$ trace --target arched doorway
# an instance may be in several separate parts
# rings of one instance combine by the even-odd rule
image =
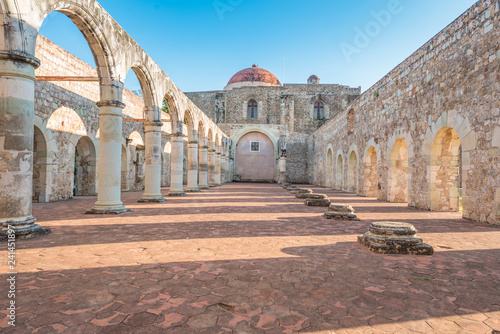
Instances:
[[[377,197],[378,191],[378,179],[377,158],[376,149],[372,146],[368,150],[365,166],[365,193],[367,197]]]
[[[78,142],[75,149],[74,179],[74,187],[73,192],[74,196],[96,196],[96,153],[94,145],[89,137],[82,137]]]
[[[236,168],[236,179],[240,181],[253,182],[271,182],[274,180],[275,168],[275,146],[268,136],[259,132],[250,132],[241,137],[236,146],[235,158]]]
[[[389,202],[404,203],[408,202],[408,151],[405,139],[402,138],[395,141],[391,154],[390,167],[390,179]]]
[[[432,211],[461,211],[460,202],[462,184],[461,173],[461,141],[457,132],[452,127],[445,127],[438,132],[434,140],[431,151],[430,192],[430,205],[429,209]]]
[[[349,161],[348,186],[348,191],[350,192],[357,193],[357,181],[358,177],[357,168],[357,159],[356,152],[352,151],[349,157]]]
[[[333,188],[333,154],[331,149],[328,149],[326,163],[326,186],[332,188]]]
[[[336,189],[339,190],[343,190],[343,180],[344,176],[343,167],[343,160],[342,155],[339,155],[337,160],[336,175]]]
[[[45,138],[43,134],[39,128],[35,126],[34,128],[33,163],[33,180],[32,187],[33,191],[32,200],[34,202],[48,202],[49,200],[47,192],[47,162],[48,158],[47,145]]]

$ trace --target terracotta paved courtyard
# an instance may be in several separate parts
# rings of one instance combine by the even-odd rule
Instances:
[[[52,228],[53,234],[38,239],[18,241],[17,328],[8,328],[5,310],[0,312],[1,333],[316,333],[495,333],[500,330],[500,228],[462,219],[458,213],[433,213],[320,188],[312,188],[318,193],[327,193],[335,202],[352,204],[362,220],[358,222],[337,222],[321,218],[327,208],[310,208],[277,185],[234,183],[181,198],[169,198],[165,204],[138,204],[141,192],[123,194],[125,205],[134,211],[120,216],[91,216],[82,214],[93,205],[95,198],[80,198],[64,202],[34,205],[34,215],[43,226]],[[414,224],[425,242],[434,246],[436,253],[429,257],[375,255],[357,244],[357,236],[367,231],[371,221],[396,220]],[[7,273],[5,243],[1,253],[1,273]]]

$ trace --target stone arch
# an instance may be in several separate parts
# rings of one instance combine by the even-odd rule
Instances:
[[[49,186],[50,155],[48,150],[46,138],[40,128],[35,125],[34,127],[33,148],[33,169],[32,198],[33,202],[49,202],[50,184]]]
[[[137,131],[132,131],[128,137],[128,139],[129,145],[136,146],[144,146],[144,142],[141,134]]]
[[[275,149],[275,159],[278,159],[278,147],[279,137],[274,133],[270,131],[267,130],[269,129],[254,127],[250,127],[242,129],[240,131],[236,132],[234,136],[232,136],[233,138],[231,145],[232,145],[231,150],[232,152],[236,152],[235,151],[237,144],[242,137],[251,132],[259,132],[265,135],[270,138],[274,145]]]
[[[129,168],[129,153],[126,147],[126,142],[122,143],[121,164],[121,190],[124,191],[129,191],[130,189],[128,174]]]
[[[151,122],[161,122],[161,111],[156,102],[156,89],[154,80],[151,75],[146,65],[142,63],[137,63],[128,68],[125,73],[128,73],[131,69],[135,74],[140,84],[144,102],[145,108],[145,115],[146,121]]]
[[[235,172],[237,179],[241,181],[260,182],[272,182],[275,178],[276,172],[275,143],[264,133],[257,131],[248,132],[239,138],[236,144],[235,155]]]
[[[183,119],[181,119],[180,111],[176,100],[171,92],[168,93],[164,95],[164,104],[165,102],[167,109],[168,107],[168,114],[170,115],[171,127],[171,133],[174,134],[182,134],[183,132]]]
[[[195,119],[192,111],[188,109],[188,110],[185,111],[184,116],[184,120],[183,124],[184,124],[187,131],[188,139],[189,142],[194,142],[198,140],[198,124]]]
[[[74,170],[74,179],[73,196],[95,196],[97,192],[96,190],[97,182],[97,153],[93,142],[90,138],[85,136],[79,139],[75,147]]]
[[[348,188],[348,192],[358,193],[358,157],[357,150],[353,149],[351,149],[349,154],[348,157],[349,157],[348,164],[348,183],[347,181]]]
[[[55,11],[59,12],[67,16],[77,27],[83,35],[95,59],[98,75],[100,79],[100,91],[102,100],[117,100],[122,88],[116,89],[116,81],[119,77],[116,67],[116,62],[114,49],[111,43],[117,39],[113,34],[116,30],[112,25],[113,20],[103,20],[102,16],[108,16],[104,9],[93,0],[94,6],[73,1],[67,1],[49,0],[44,2],[44,6],[39,6],[40,14],[37,18],[39,21],[33,24],[38,32],[44,19],[51,13]],[[30,47],[35,50],[36,38],[36,34]],[[32,20],[25,15],[27,23]],[[36,17],[34,14],[29,17]],[[110,96],[116,96],[111,99]],[[33,9],[33,6],[29,6]]]
[[[408,202],[409,186],[409,158],[408,149],[405,137],[396,139],[390,152],[389,181],[389,194],[388,198],[389,202],[404,203]]]
[[[460,138],[457,132],[452,127],[444,127],[437,133],[432,145],[430,163],[429,194],[429,209],[432,211],[459,211],[460,207],[460,194],[462,186],[461,170],[462,168],[461,164],[462,146]]]
[[[54,131],[75,134],[79,136],[87,136],[87,131],[84,123],[80,116],[76,111],[70,108],[64,106],[59,108],[52,113],[47,121],[47,129]]]
[[[364,194],[368,197],[377,197],[378,193],[378,163],[377,154],[376,150],[374,146],[370,146],[367,151],[365,163],[365,179]]]
[[[336,175],[336,189],[342,191],[343,189],[344,171],[343,158],[342,153],[340,150],[337,154]]]
[[[326,180],[326,186],[329,187],[333,188],[334,187],[333,176],[333,149],[331,144],[329,144],[327,149],[326,160],[326,170],[325,174]]]
[[[464,217],[470,217],[471,211],[469,207],[470,203],[469,199],[467,179],[470,168],[470,164],[463,161],[470,161],[470,158],[477,146],[477,137],[475,132],[471,127],[469,119],[462,117],[457,111],[453,110],[447,112],[443,112],[436,122],[432,122],[427,130],[422,149],[422,153],[426,159],[427,165],[428,197],[427,198],[428,209],[435,211],[458,211],[460,208],[460,185],[463,204],[463,213]],[[442,196],[437,199],[439,192]]]

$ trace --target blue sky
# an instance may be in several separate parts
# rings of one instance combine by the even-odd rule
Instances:
[[[323,83],[348,85],[366,90],[476,2],[472,0],[365,0],[350,1],[330,0],[168,0],[164,1],[154,0],[100,0],[99,2],[162,68],[179,87],[185,92],[223,89],[231,77],[237,72],[255,63],[272,72],[283,82],[288,83],[304,83],[311,74],[317,74]],[[83,37],[71,21],[62,14],[52,13],[44,21],[40,33],[87,62],[94,65],[92,55]],[[127,77],[125,85],[130,89],[140,89],[132,70]]]

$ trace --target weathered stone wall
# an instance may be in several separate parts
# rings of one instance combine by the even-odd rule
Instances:
[[[83,137],[89,150],[83,157],[83,161],[91,159],[87,164],[95,165],[92,169],[95,177],[97,160],[99,129],[99,107],[95,106],[99,98],[99,82],[52,81],[38,81],[35,87],[35,124],[44,136],[40,139],[45,141],[46,151],[35,147],[41,153],[38,158],[36,154],[34,165],[37,171],[46,168],[49,175],[42,180],[37,180],[34,184],[35,191],[34,200],[39,200],[40,193],[48,196],[41,201],[51,201],[64,200],[73,197],[73,192],[75,185],[75,169],[79,167],[75,161],[76,149]],[[41,65],[36,72],[36,76],[78,76],[97,77],[97,70],[42,36],[37,39],[36,57],[40,59]],[[138,146],[126,141],[135,130],[142,139],[143,146],[144,134],[142,123],[123,122],[123,144],[126,148],[127,156],[126,166],[124,166],[126,180],[122,180],[123,191],[136,190],[142,190],[144,186],[144,168],[145,156],[143,148],[137,150]],[[124,88],[123,100],[127,107],[123,110],[124,118],[144,118],[144,103],[142,98]],[[94,186],[81,184],[84,190],[92,188],[95,195],[96,188],[94,179]],[[83,191],[84,195],[92,195],[92,191]],[[76,182],[85,182],[86,177]],[[81,170],[89,170],[83,166]]]
[[[339,113],[346,105],[359,96],[360,88],[354,88],[338,85],[322,85],[288,84],[281,87],[242,87],[227,91],[219,91],[186,93],[186,95],[218,125],[229,124],[278,124],[288,126],[289,131],[310,134],[323,125],[326,120]],[[258,119],[247,119],[247,113],[248,102],[253,99],[258,103]],[[325,105],[325,120],[314,119],[314,105],[320,99]]]
[[[310,155],[318,166],[310,180],[318,184],[325,185],[332,181],[326,179],[325,167],[328,149],[333,150],[334,164],[332,175],[334,187],[339,187],[337,180],[337,170],[342,172],[341,185],[345,191],[353,184],[358,194],[365,196],[374,180],[367,180],[367,175],[378,175],[377,186],[377,197],[382,200],[403,201],[407,200],[410,206],[435,210],[456,210],[460,185],[462,183],[464,217],[500,225],[500,120],[500,71],[499,67],[500,49],[500,31],[499,27],[500,1],[481,0],[422,47],[311,136]],[[369,147],[375,148],[377,161],[375,174],[366,164]],[[401,175],[394,176],[407,168],[406,178],[401,183]],[[353,114],[354,128],[349,127],[349,111]],[[336,163],[340,153],[344,165],[337,168]],[[463,175],[461,181],[457,174],[461,167]],[[358,161],[354,169],[348,162]]]

